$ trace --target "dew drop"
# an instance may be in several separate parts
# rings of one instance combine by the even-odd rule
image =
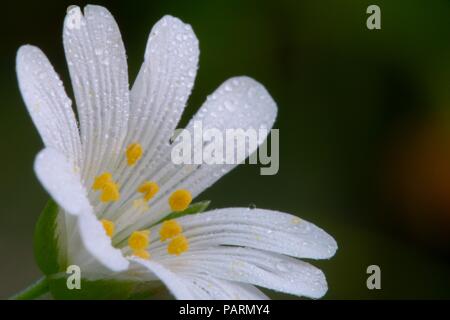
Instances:
[[[94,53],[95,51],[95,55],[100,56],[98,55],[102,55],[103,51],[103,49],[101,48],[95,48]]]
[[[249,98],[253,98],[254,97],[256,92],[256,88],[253,87],[251,88],[247,91],[247,94]]]
[[[233,102],[231,101],[225,101],[224,103],[224,107],[229,111],[231,112],[235,110],[235,106]]]
[[[190,69],[188,72],[188,74],[190,77],[194,77],[196,73],[194,69]]]

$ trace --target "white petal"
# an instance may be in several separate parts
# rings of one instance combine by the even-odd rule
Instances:
[[[105,171],[114,166],[124,155],[125,150],[123,144],[126,135],[129,110],[129,93],[127,67],[125,51],[119,29],[114,19],[107,9],[99,6],[87,5],[83,15],[78,7],[71,7],[67,14],[64,24],[63,38],[65,51],[74,90],[80,121],[81,140],[83,145],[86,163],[83,168],[83,175],[87,184],[91,183],[93,178],[101,171]]]
[[[253,285],[224,280],[201,274],[196,274],[194,275],[189,275],[183,276],[189,289],[193,294],[195,300],[266,300],[269,298]]]
[[[25,45],[20,48],[17,54],[16,68],[20,89],[26,105],[31,116],[41,136],[46,147],[54,148],[75,162],[79,161],[80,151],[80,139],[78,129],[73,110],[71,107],[71,100],[68,98],[61,81],[45,55],[39,48],[29,45]]]
[[[92,208],[88,200],[85,189],[82,184],[76,167],[59,152],[51,148],[46,148],[38,154],[35,161],[34,168],[38,178],[51,197],[65,210],[69,213],[75,215],[86,213],[92,213]]]
[[[92,276],[102,277],[112,272],[118,272],[126,270],[129,266],[129,262],[122,254],[120,250],[113,247],[110,239],[107,235],[101,223],[94,214],[82,214],[77,217],[77,229],[74,233],[74,236],[69,240],[73,243],[68,244],[77,252],[70,251],[69,254],[71,259],[70,263],[79,265],[86,274],[86,276]]]
[[[172,272],[160,264],[152,261],[147,261],[142,259],[136,258],[130,258],[131,262],[142,266],[146,268],[147,274],[144,273],[143,277],[150,278],[150,280],[160,279],[174,296],[178,299],[183,300],[191,300],[195,298],[191,291],[189,290],[188,286],[188,282],[183,278]],[[147,273],[150,272],[150,274]]]
[[[245,248],[219,247],[212,247],[202,250],[190,250],[177,257],[170,256],[162,257],[157,257],[159,262],[175,273],[183,274],[188,273],[205,274],[212,278],[216,277],[221,279],[248,283],[278,291],[301,296],[305,296],[313,298],[320,298],[325,294],[328,288],[324,274],[320,270],[309,264],[300,260],[281,255],[263,251]]]
[[[179,121],[193,87],[198,66],[199,48],[198,41],[190,25],[184,23],[178,19],[170,16],[165,16],[153,27],[148,40],[143,64],[131,91],[131,95],[129,132],[126,140],[128,145],[137,141],[142,145],[144,152],[142,159],[130,170],[126,165],[122,165],[117,173],[118,183],[122,185],[121,192],[125,198],[135,192],[136,184],[141,183],[144,175],[148,174],[161,166],[161,159],[170,153],[171,147],[169,142]],[[112,206],[110,210],[114,210],[117,206]]]
[[[186,129],[190,131],[193,135],[195,123],[201,122],[204,130],[215,128],[223,132],[227,129],[253,129],[257,130],[262,127],[271,129],[274,123],[277,112],[277,107],[271,96],[261,84],[250,78],[246,77],[237,77],[225,81],[207,100],[201,108],[189,123]],[[211,165],[203,164],[198,168],[195,166],[175,166],[177,170],[175,174],[176,180],[172,176],[168,183],[164,184],[164,189],[170,191],[175,188],[186,188],[195,196],[199,194],[225,174],[235,167],[237,164]],[[247,150],[247,156],[253,153],[255,149]],[[194,169],[193,171],[185,170],[187,169]],[[261,139],[261,144],[265,139]],[[172,162],[169,163],[173,166]]]
[[[155,152],[169,152],[169,140],[172,136],[184,109],[194,83],[197,70],[199,52],[198,41],[191,27],[178,19],[170,16],[165,16],[153,27],[148,40],[145,55],[145,59],[131,92],[130,129],[128,142],[137,141],[141,143],[145,151],[145,158],[141,159],[139,163],[149,164],[149,159],[155,162]]]
[[[256,130],[262,127],[271,129],[276,118],[277,108],[275,103],[265,88],[253,79],[246,77],[237,77],[226,81],[209,97],[202,107],[192,119],[186,129],[193,132],[195,123],[202,122],[203,130],[210,128],[216,128],[223,131],[227,129],[238,128],[245,130],[252,128]],[[142,177],[142,180],[155,180],[161,187],[158,193],[152,201],[152,207],[147,216],[141,220],[141,226],[145,226],[160,219],[169,212],[167,197],[176,189],[188,189],[194,197],[206,189],[236,166],[236,164],[203,164],[199,166],[195,165],[174,165],[171,160],[171,155],[167,154],[163,167],[154,172]],[[247,156],[256,150],[255,149],[247,150]],[[262,143],[265,139],[260,139],[258,143]]]
[[[199,214],[186,216],[176,219],[182,225],[184,234],[189,240],[191,248],[202,248],[214,245],[228,245],[248,247],[265,250],[301,258],[324,259],[332,257],[337,249],[336,241],[323,230],[313,224],[292,215],[276,211],[260,209],[236,208],[225,208]],[[152,252],[158,248],[165,251],[165,244],[155,241],[150,248]],[[152,231],[152,240],[157,240],[160,226],[155,226]]]
[[[185,276],[186,280],[190,282],[190,290],[195,293],[196,299],[203,300],[268,300],[268,297],[253,285],[231,281],[224,280],[206,275],[198,274],[196,275],[191,275]]]
[[[46,148],[40,152],[36,158],[35,165],[35,170],[39,179],[51,196],[65,212],[75,216],[67,216],[66,219],[67,234],[64,238],[67,245],[69,263],[79,265],[87,275],[98,274],[104,274],[113,271],[121,271],[126,269],[128,265],[128,261],[122,256],[121,251],[112,247],[110,238],[106,234],[101,223],[97,219],[87,198],[85,190],[80,181],[79,175],[74,169],[73,165],[69,163],[62,154],[51,148]]]
[[[163,282],[176,299],[185,300],[209,300],[213,299],[228,300],[234,299],[247,300],[259,300],[268,298],[259,290],[251,285],[223,280],[206,276],[201,274],[177,274],[168,269],[163,265],[153,261],[148,261],[136,258],[130,258],[133,262],[146,268],[147,272],[140,272],[141,279],[153,280],[158,279]],[[140,271],[133,270],[135,273]]]

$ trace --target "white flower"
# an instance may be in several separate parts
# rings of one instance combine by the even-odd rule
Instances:
[[[184,210],[196,196],[232,169],[235,165],[174,165],[170,159],[170,139],[178,123],[194,83],[199,55],[198,41],[190,26],[173,17],[165,16],[152,28],[145,52],[144,62],[130,92],[125,50],[118,27],[110,13],[104,7],[88,5],[82,14],[78,7],[69,7],[63,30],[64,46],[77,106],[79,127],[69,99],[58,76],[43,53],[38,48],[28,45],[21,47],[17,56],[17,72],[21,91],[30,114],[45,144],[35,161],[35,171],[42,184],[61,208],[57,222],[59,258],[66,265],[79,265],[85,279],[136,279],[142,281],[162,281],[177,299],[250,299],[267,298],[255,285],[291,294],[316,298],[323,296],[327,290],[326,279],[320,270],[296,258],[324,259],[333,256],[337,248],[335,240],[315,225],[285,213],[259,209],[231,208],[190,215],[156,224],[171,212]],[[193,121],[202,121],[204,127],[227,128],[272,128],[277,112],[276,105],[264,87],[248,77],[237,77],[226,81],[207,100],[186,128],[192,130]],[[230,100],[235,103],[234,110],[224,107]]]

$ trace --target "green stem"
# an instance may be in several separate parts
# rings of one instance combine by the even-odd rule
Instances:
[[[49,287],[48,282],[46,277],[42,277],[34,283],[22,291],[13,296],[8,299],[13,300],[29,300],[37,298],[41,296],[49,291]]]

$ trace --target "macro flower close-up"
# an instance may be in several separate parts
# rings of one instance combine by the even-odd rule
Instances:
[[[450,1],[439,0],[362,1],[271,0],[157,0],[35,1],[20,0],[3,3],[0,54],[0,165],[2,172],[0,187],[0,301],[17,316],[21,311],[60,316],[86,314],[88,307],[104,318],[140,310],[169,319],[281,319],[330,316],[381,317],[398,309],[404,317],[447,304],[427,300],[449,300],[450,296],[450,50]]]
[[[63,43],[75,98],[76,113],[59,77],[42,51],[31,45],[22,45],[17,54],[16,67],[19,86],[28,111],[46,147],[35,157],[34,169],[39,181],[52,198],[38,221],[35,236],[35,253],[38,264],[45,277],[34,288],[50,291],[54,298],[131,298],[141,294],[150,297],[161,282],[176,299],[265,299],[269,297],[258,288],[265,288],[298,296],[321,298],[327,291],[327,282],[321,270],[299,259],[327,259],[333,256],[337,248],[336,240],[314,224],[287,213],[250,207],[205,210],[210,201],[192,202],[195,198],[238,164],[175,164],[171,159],[171,150],[177,139],[175,132],[194,84],[199,60],[199,44],[191,26],[172,16],[164,16],[151,30],[145,50],[144,61],[134,82],[129,88],[127,58],[119,29],[110,12],[105,7],[89,5],[82,10],[75,6],[69,7],[64,23]],[[277,105],[262,84],[248,77],[240,76],[227,80],[209,96],[184,129],[192,134],[200,121],[204,129],[272,129],[277,113]],[[66,268],[77,265],[81,275],[81,290],[68,290]],[[257,144],[245,151],[242,161],[256,151]],[[19,298],[32,298],[33,288],[21,294]],[[242,192],[237,185],[230,193]],[[264,143],[265,135],[257,143]]]

